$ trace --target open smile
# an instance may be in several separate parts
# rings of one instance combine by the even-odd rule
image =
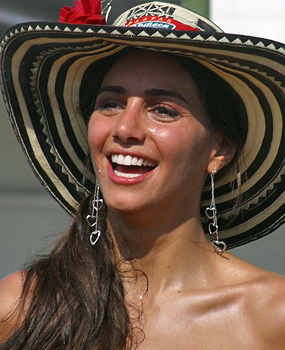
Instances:
[[[153,161],[139,157],[130,155],[116,154],[112,154],[109,158],[115,175],[119,177],[130,178],[130,179],[142,176],[153,170],[157,165]]]

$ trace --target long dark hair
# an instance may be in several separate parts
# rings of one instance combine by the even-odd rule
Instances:
[[[124,302],[124,290],[120,273],[117,267],[116,256],[112,240],[106,229],[106,206],[100,210],[100,224],[104,233],[97,244],[93,247],[88,242],[88,235],[89,229],[85,219],[90,211],[90,197],[83,201],[69,230],[57,243],[55,247],[48,256],[44,256],[27,268],[27,272],[19,309],[24,320],[20,326],[1,348],[2,350],[7,349],[35,350],[42,349],[50,350],[61,349],[85,349],[104,349],[109,350],[128,349],[127,340],[130,335],[130,324],[128,312]]]
[[[99,240],[95,246],[91,246],[88,239],[90,232],[85,218],[90,212],[90,205],[92,198],[88,197],[82,201],[81,205],[68,231],[59,239],[51,253],[38,259],[26,269],[26,275],[19,307],[15,312],[19,313],[19,323],[8,340],[0,346],[2,350],[53,350],[58,349],[75,350],[127,350],[135,347],[143,338],[138,337],[133,328],[133,321],[130,317],[130,307],[127,303],[123,283],[124,273],[116,255],[112,238],[107,229],[107,209],[105,205],[100,212],[100,223],[102,234]],[[244,108],[241,102],[230,86],[215,74],[193,60],[181,58],[181,62],[189,71],[196,82],[198,91],[214,130],[222,130],[238,150],[242,148],[246,133],[246,122],[239,122],[243,120]],[[87,124],[94,105],[94,97],[101,84],[103,78],[116,59],[116,55],[107,60],[97,62],[92,65],[86,73],[82,83],[80,108],[85,117]]]

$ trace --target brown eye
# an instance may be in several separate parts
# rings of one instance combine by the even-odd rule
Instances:
[[[118,101],[114,100],[105,100],[95,105],[95,110],[97,110],[106,115],[111,115],[116,113],[122,109],[123,108],[121,104]]]
[[[163,105],[158,105],[150,109],[150,111],[155,119],[158,119],[162,121],[168,121],[175,120],[179,115],[179,113],[174,109],[170,107]]]

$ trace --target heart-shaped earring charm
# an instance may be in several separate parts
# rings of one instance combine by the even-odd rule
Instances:
[[[98,211],[102,208],[103,204],[103,199],[94,199],[92,202],[93,208],[97,211]]]
[[[211,235],[216,234],[218,229],[218,226],[216,224],[212,223],[211,222],[208,226],[209,232]]]
[[[209,219],[213,219],[216,214],[216,210],[215,208],[207,207],[205,210],[205,214],[208,218]]]
[[[215,250],[219,253],[221,254],[225,252],[227,248],[226,243],[222,241],[215,240],[213,243],[214,245]]]
[[[88,215],[86,218],[87,222],[90,227],[94,227],[96,224],[96,216]]]
[[[101,235],[101,234],[100,230],[95,230],[97,231],[93,231],[90,235],[90,241],[91,245],[93,245],[94,246],[97,242],[99,239]]]

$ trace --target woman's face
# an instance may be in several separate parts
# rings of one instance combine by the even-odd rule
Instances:
[[[91,117],[88,128],[88,140],[96,171],[104,198],[108,206],[119,211],[136,212],[143,209],[160,208],[172,206],[181,210],[181,206],[189,211],[190,206],[199,212],[200,195],[207,173],[207,168],[217,149],[217,139],[209,132],[208,121],[205,115],[193,81],[189,73],[180,65],[176,59],[163,54],[140,50],[136,50],[124,54],[118,59],[103,80],[101,88],[98,93],[94,111]]]

